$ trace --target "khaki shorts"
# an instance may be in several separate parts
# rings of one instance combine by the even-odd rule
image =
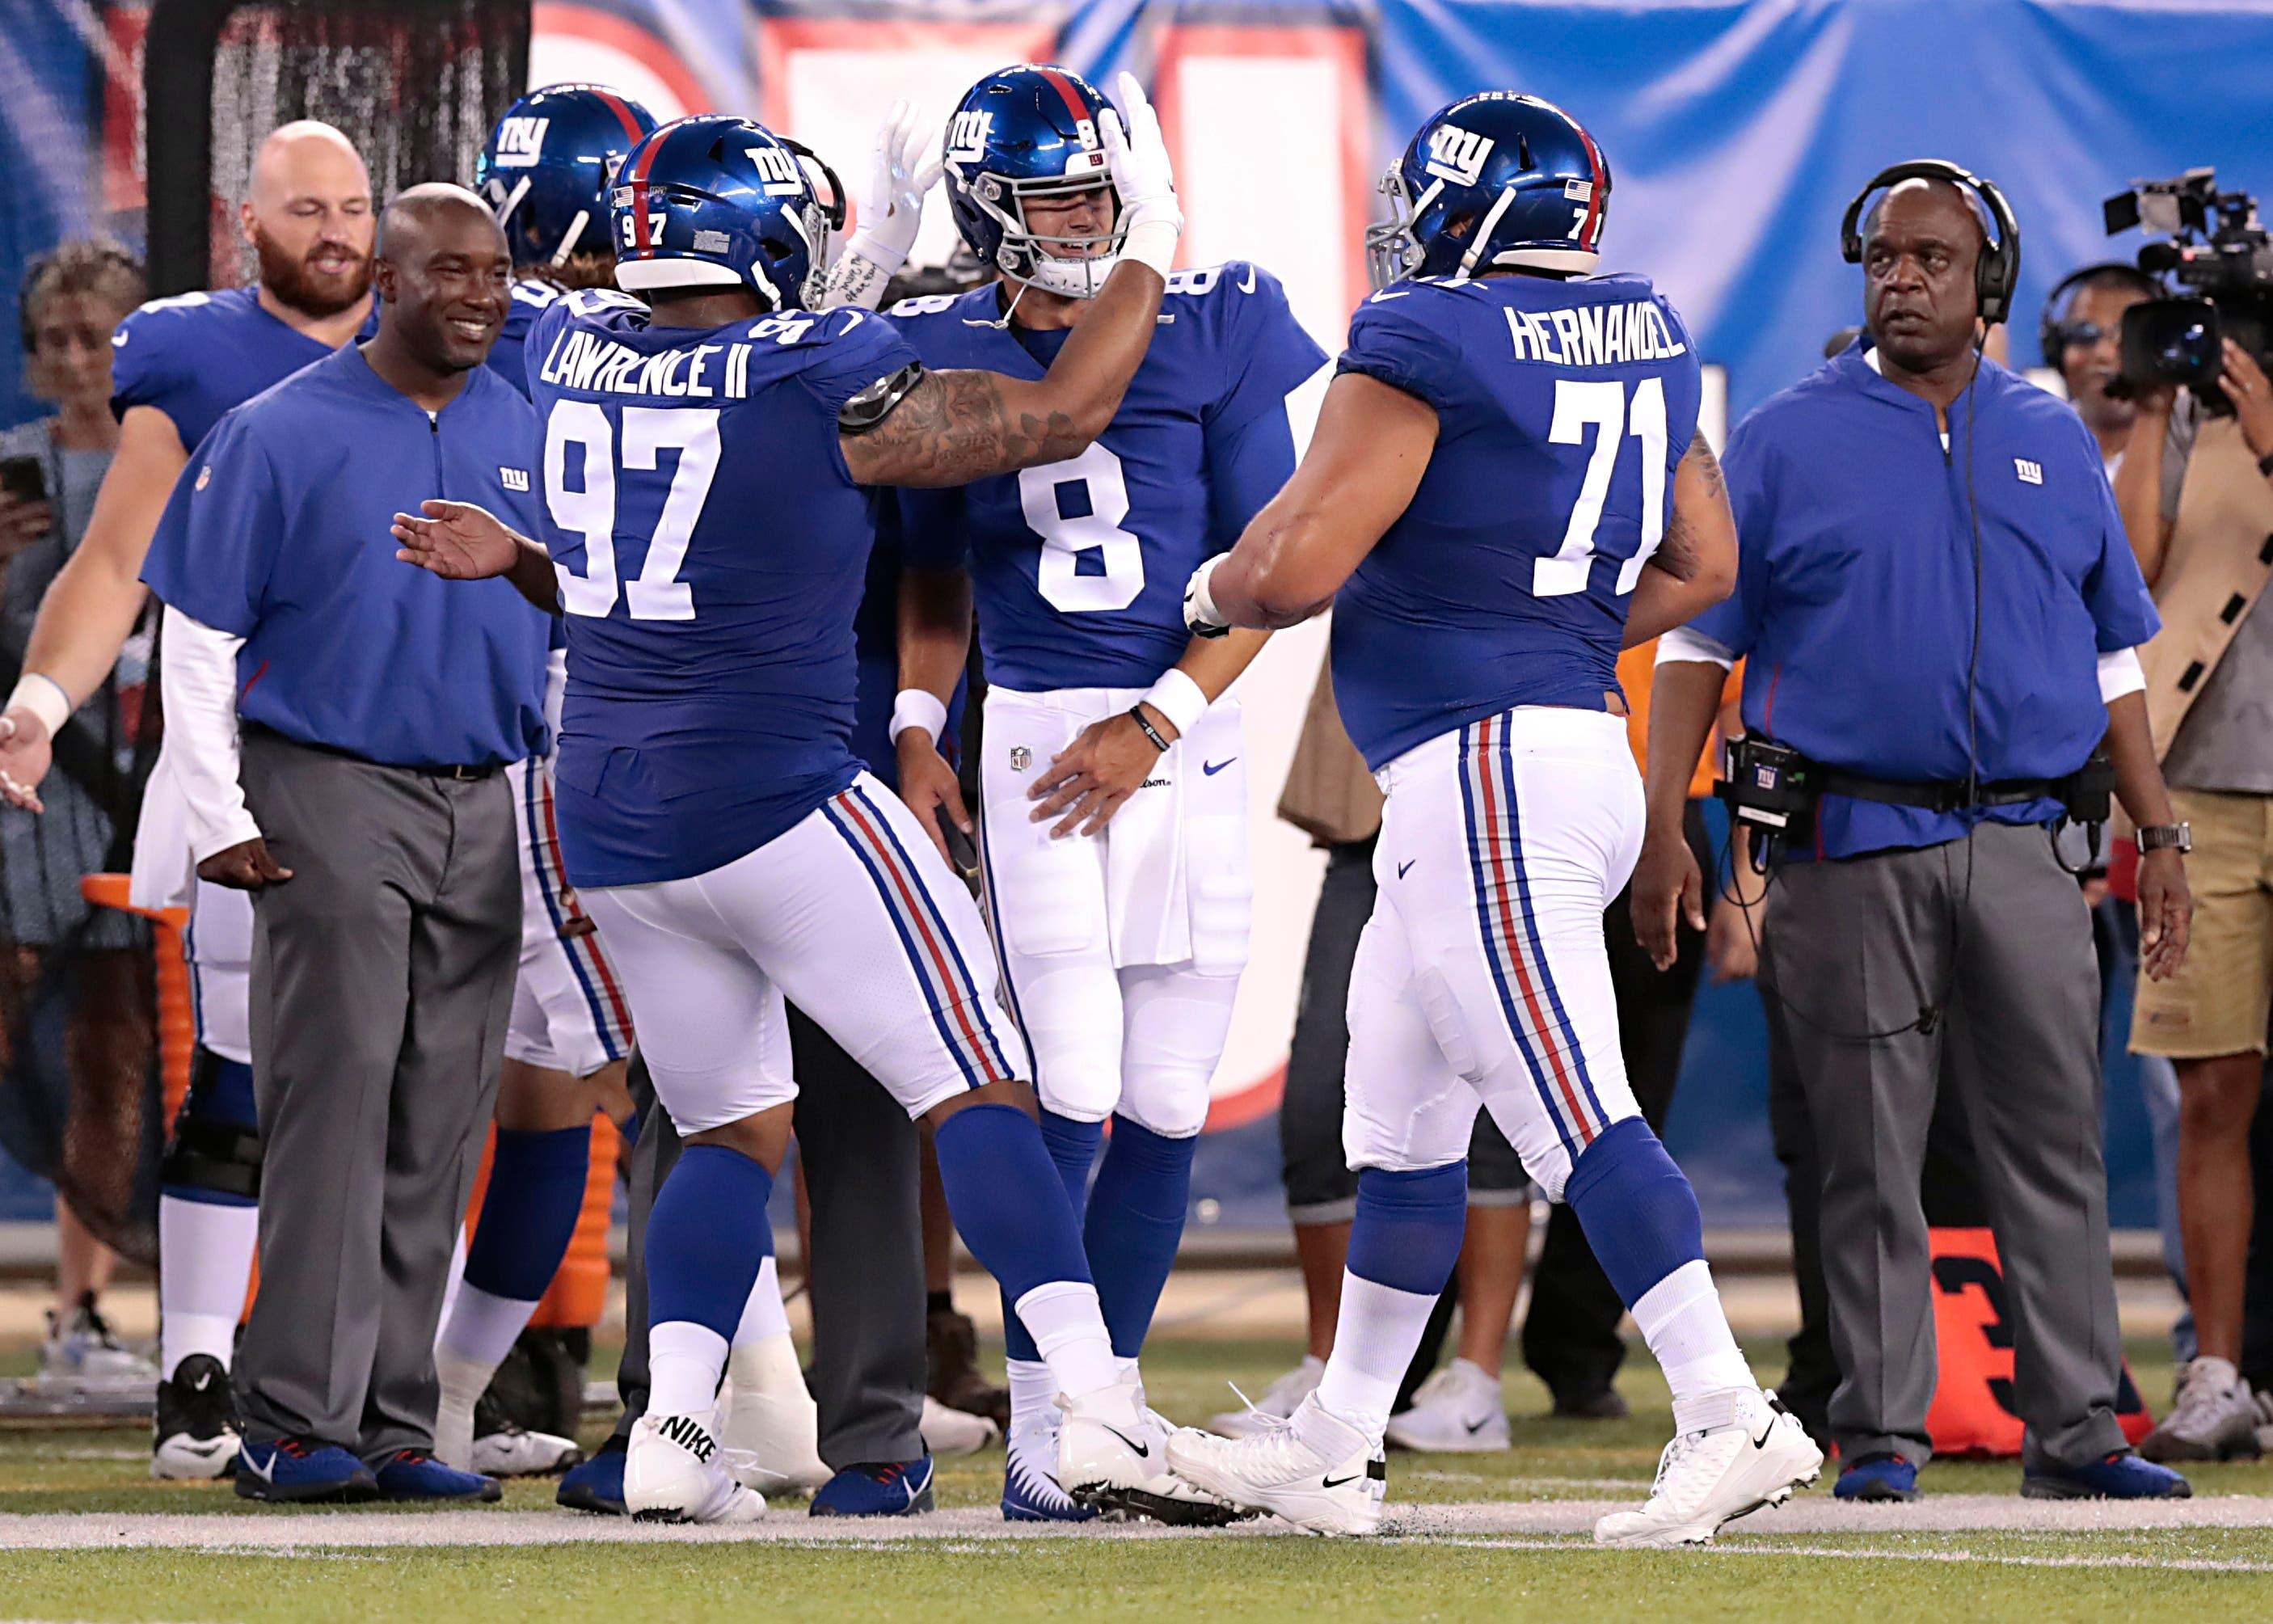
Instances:
[[[2192,824],[2193,849],[2185,865],[2194,906],[2188,954],[2179,974],[2161,983],[2140,975],[2131,1035],[2132,1052],[2179,1060],[2267,1051],[2269,1008],[2273,1006],[2273,796],[2173,789],[2169,793],[2177,817]]]

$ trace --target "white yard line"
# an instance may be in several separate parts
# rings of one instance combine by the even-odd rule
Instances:
[[[806,1546],[954,1543],[965,1551],[1003,1540],[1275,1538],[1294,1531],[1273,1520],[1204,1533],[1146,1525],[1006,1524],[990,1509],[964,1508],[905,1520],[815,1520],[788,1508],[751,1526],[692,1529],[549,1511],[318,1512],[0,1515],[0,1550],[180,1549],[250,1553],[453,1546],[545,1546],[590,1544],[765,1543]],[[1961,1552],[1762,1544],[1761,1536],[1884,1535],[2014,1531],[2132,1533],[2151,1530],[2273,1528],[2273,1498],[2232,1496],[2144,1504],[2030,1501],[2006,1496],[1940,1494],[1909,1505],[1852,1507],[1814,1495],[1746,1519],[1723,1534],[1722,1550],[1849,1558],[2004,1561],[2025,1565],[2200,1567],[2273,1572],[2273,1562],[2194,1563],[2142,1556],[1975,1556]],[[1563,1541],[1588,1533],[1599,1515],[1632,1504],[1624,1499],[1393,1507],[1388,1533],[1399,1543],[1456,1543],[1520,1549],[1583,1549]]]

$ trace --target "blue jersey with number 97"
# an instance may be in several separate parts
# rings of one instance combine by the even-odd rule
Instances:
[[[858,685],[853,628],[875,530],[867,492],[854,483],[839,448],[837,413],[852,395],[916,359],[889,323],[864,311],[787,312],[714,329],[655,327],[644,305],[611,292],[571,294],[539,313],[527,338],[528,382],[544,432],[540,529],[559,575],[567,630],[567,684],[557,763],[557,812],[568,878],[578,886],[620,885],[683,878],[716,869],[780,835],[851,781],[859,764],[849,746]]]
[[[1429,739],[1519,704],[1605,708],[1634,587],[1669,522],[1674,470],[1695,434],[1701,378],[1693,346],[1677,314],[1645,277],[1622,274],[1561,280],[1514,274],[1400,282],[1376,294],[1355,312],[1339,371],[1363,373],[1427,402],[1438,414],[1438,439],[1411,502],[1340,590],[1332,613],[1332,665],[1334,692],[1351,739],[1376,769]]]
[[[1255,266],[1237,262],[1171,276],[1151,345],[1109,428],[1079,456],[949,490],[899,492],[907,562],[919,568],[971,568],[989,684],[1024,693],[1093,687],[1146,688],[1180,658],[1189,643],[1181,607],[1185,582],[1204,560],[1231,546],[1251,516],[1279,491],[1294,465],[1284,398],[1327,359],[1295,320],[1278,281]],[[963,295],[909,299],[888,312],[928,366],[982,369],[1039,380],[1070,334],[999,326],[1002,294],[990,284]]]

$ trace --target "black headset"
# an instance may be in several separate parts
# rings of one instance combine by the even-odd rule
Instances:
[[[1842,257],[1849,264],[1862,264],[1864,249],[1860,223],[1866,202],[1879,191],[1913,178],[1940,180],[1970,192],[1985,209],[1994,227],[1994,240],[1984,246],[1977,262],[1975,276],[1977,312],[1980,319],[1990,325],[2004,321],[2009,314],[2020,270],[2020,233],[2012,209],[1998,186],[1947,161],[1923,159],[1895,164],[1879,171],[1857,193],[1842,216],[1841,233]]]
[[[2105,261],[2085,265],[2060,280],[2047,295],[2039,321],[2038,342],[2044,365],[2057,371],[2062,366],[2065,350],[2069,342],[2060,314],[2070,292],[2082,285],[2100,279],[2122,282],[2153,299],[2164,297],[2164,289],[2154,276],[2127,261]]]

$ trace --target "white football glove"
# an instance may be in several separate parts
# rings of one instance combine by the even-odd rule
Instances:
[[[1229,555],[1226,553],[1209,558],[1189,576],[1183,598],[1184,621],[1190,634],[1205,639],[1226,636],[1231,628],[1228,621],[1216,607],[1210,590],[1212,575]]]
[[[830,309],[848,303],[874,310],[881,301],[887,282],[901,269],[912,248],[919,229],[925,199],[943,173],[937,136],[905,100],[894,102],[877,133],[866,187],[860,196],[855,232],[829,273],[825,304]]]
[[[1135,76],[1123,71],[1115,86],[1124,113],[1108,106],[1100,115],[1099,133],[1121,209],[1121,222],[1126,234],[1120,257],[1145,264],[1166,279],[1184,222],[1175,192],[1172,169],[1157,116]]]

